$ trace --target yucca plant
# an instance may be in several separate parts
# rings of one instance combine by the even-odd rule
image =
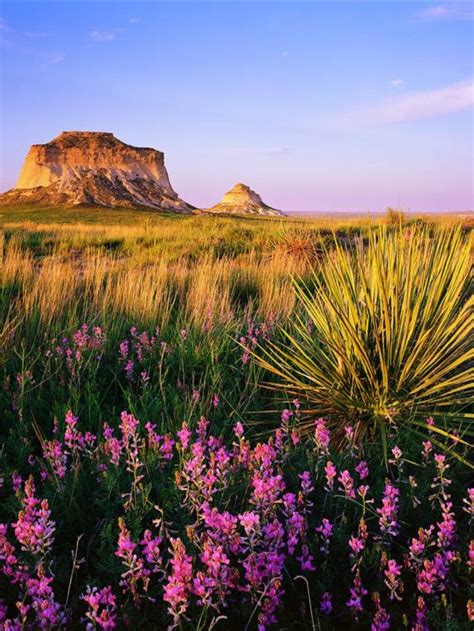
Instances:
[[[342,440],[345,425],[351,423],[357,441],[379,439],[385,444],[390,426],[408,424],[418,432],[426,426],[426,417],[442,414],[443,423],[436,426],[437,438],[444,444],[449,436],[466,447],[469,443],[469,417],[466,412],[474,376],[472,361],[474,356],[470,338],[472,331],[472,295],[468,292],[471,256],[469,240],[460,229],[438,229],[432,235],[426,227],[409,231],[382,227],[371,231],[366,240],[357,240],[351,245],[336,244],[334,249],[325,251],[325,261],[313,272],[310,281],[295,280],[295,290],[302,309],[292,331],[283,331],[285,342],[269,344],[257,350],[257,361],[278,378],[267,386],[301,399],[306,405],[309,419],[313,414],[326,415],[331,423],[336,440]]]

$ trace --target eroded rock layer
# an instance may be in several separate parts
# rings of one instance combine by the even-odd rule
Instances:
[[[258,194],[245,184],[239,183],[224,195],[220,203],[208,209],[207,212],[229,214],[246,214],[276,216],[285,216],[284,212],[271,207],[264,203],[262,199]]]
[[[111,133],[97,132],[67,131],[45,144],[32,145],[27,155],[15,188],[0,196],[0,203],[34,203],[48,205],[96,205],[108,207],[145,207],[168,211],[189,212],[193,207],[181,200],[171,186],[164,162],[164,154],[156,149],[134,147],[122,142]]]

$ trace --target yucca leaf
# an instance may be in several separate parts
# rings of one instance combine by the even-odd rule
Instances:
[[[414,228],[407,234],[402,227],[395,231],[380,227],[370,232],[367,244],[359,242],[345,246],[337,241],[332,251],[322,244],[324,260],[306,282],[295,278],[293,287],[304,314],[297,317],[292,330],[283,330],[284,344],[274,342],[256,350],[257,361],[276,376],[277,382],[269,386],[297,396],[317,413],[318,407],[329,415],[335,429],[341,434],[347,421],[358,427],[358,439],[373,435],[376,427],[381,442],[386,441],[388,424],[394,423],[418,427],[424,415],[442,414],[446,422],[459,420],[465,428],[472,420],[458,413],[472,398],[474,352],[470,339],[473,328],[472,301],[470,294],[470,239],[459,229],[437,229],[434,233],[426,228]],[[308,333],[307,322],[313,325],[313,334]]]

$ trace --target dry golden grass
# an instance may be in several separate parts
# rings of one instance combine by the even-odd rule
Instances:
[[[356,233],[366,234],[375,224],[367,218],[355,219],[304,218],[259,220],[212,217],[169,218],[163,217],[139,224],[31,222],[23,221],[6,223],[0,233],[1,286],[4,292],[0,307],[4,327],[10,327],[12,319],[50,330],[79,321],[98,321],[112,323],[116,318],[140,324],[168,324],[175,310],[176,321],[202,328],[211,322],[224,325],[241,318],[253,317],[265,320],[271,317],[290,318],[295,310],[295,295],[291,285],[291,278],[308,275],[312,264],[317,266],[321,243],[336,238],[330,234],[350,236]],[[436,217],[438,227],[451,225],[460,219]]]

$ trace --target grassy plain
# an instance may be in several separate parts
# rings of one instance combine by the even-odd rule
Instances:
[[[32,491],[24,482],[33,474],[37,494],[47,498],[56,529],[56,544],[48,540],[40,551],[16,536],[30,573],[46,572],[54,581],[58,615],[73,628],[83,628],[88,589],[113,585],[114,606],[101,591],[101,608],[122,627],[155,629],[174,622],[183,629],[234,628],[275,627],[275,615],[288,628],[317,628],[336,629],[342,624],[365,630],[380,612],[379,593],[399,629],[406,615],[422,618],[429,603],[433,629],[467,629],[467,541],[470,533],[464,492],[471,473],[467,462],[472,435],[464,420],[448,426],[449,414],[422,428],[432,447],[421,456],[420,434],[398,430],[385,409],[383,434],[359,428],[352,414],[356,389],[372,421],[383,383],[391,386],[391,371],[404,371],[393,358],[424,350],[407,381],[415,402],[441,398],[449,385],[462,412],[467,412],[466,332],[468,327],[466,272],[470,217],[407,217],[401,223],[381,217],[294,217],[278,219],[167,215],[129,210],[2,208],[0,214],[0,404],[2,411],[0,463],[0,521],[13,523]],[[236,549],[221,544],[242,584],[237,590],[223,563],[218,577],[207,576],[210,602],[181,575],[179,597],[175,591],[182,540],[194,565],[194,580],[201,580],[208,543],[223,535],[207,518],[208,501],[233,523],[250,513],[263,524],[250,551],[247,526]],[[437,549],[442,571],[455,573],[451,583],[433,582],[433,594],[423,592],[417,559],[407,562],[410,538],[433,523],[426,561],[431,562]],[[128,537],[138,541],[154,523],[160,534],[160,559],[153,568],[144,557],[126,557]],[[39,625],[34,597],[6,574],[0,581],[12,620],[19,597],[31,605],[27,624]],[[314,425],[318,405],[330,414],[332,396],[338,399],[336,445],[326,446],[329,424]],[[327,516],[337,529],[335,549],[326,557],[321,536],[313,534]],[[362,459],[370,469],[371,501],[353,490]],[[401,584],[384,574],[388,556],[405,563],[403,605]],[[383,298],[385,278],[399,279],[407,293],[406,318],[397,311],[404,299],[390,286],[390,300]],[[347,556],[349,535],[363,537],[366,520],[370,531],[367,551]],[[459,523],[458,536],[436,535],[437,519],[449,525],[451,500]],[[361,596],[361,575],[370,592],[363,613],[349,604],[349,585]],[[295,401],[290,388],[277,387],[278,370],[297,382],[300,401]],[[456,320],[459,324],[448,340],[437,305]],[[433,446],[449,456],[449,490],[443,465],[433,459]],[[339,477],[328,490],[326,478],[328,462],[336,462]],[[207,443],[197,429],[205,416],[215,437]],[[390,504],[396,525],[389,529],[379,508]],[[323,610],[324,594],[331,594],[335,618]],[[265,538],[263,525],[271,531],[278,526],[286,534]],[[299,500],[284,496],[278,475]],[[205,463],[194,469],[200,448],[206,452]],[[309,582],[307,592],[296,579],[301,572]],[[193,430],[192,453],[186,445],[188,428]],[[302,424],[311,426],[309,438],[298,433]],[[76,549],[80,562],[71,569],[71,553]],[[347,307],[347,328],[337,313]],[[407,396],[402,409],[416,412]],[[454,294],[447,299],[438,292],[445,287]],[[314,575],[308,555],[313,555],[318,569]],[[89,602],[88,621],[98,615]],[[306,398],[312,402],[311,416],[305,413]],[[410,253],[410,269],[399,259]],[[401,327],[386,322],[392,313]],[[215,587],[226,584],[226,598]],[[362,273],[370,257],[370,276]],[[213,489],[204,502],[206,483]],[[257,492],[266,483],[265,499]],[[305,291],[295,292],[294,279]],[[295,343],[288,355],[289,335]],[[454,352],[442,354],[447,343]],[[307,485],[306,470],[315,488]]]

